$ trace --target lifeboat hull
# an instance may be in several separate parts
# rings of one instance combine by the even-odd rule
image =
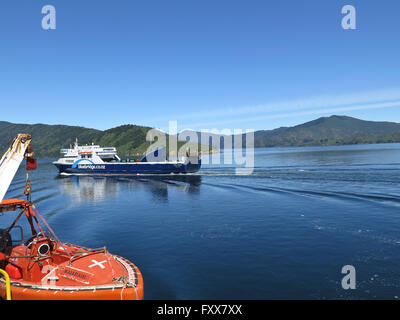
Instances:
[[[109,253],[105,248],[93,250],[78,246],[63,243],[48,257],[34,261],[22,257],[22,252],[29,252],[33,250],[32,246],[28,248],[24,245],[14,247],[6,269],[10,271],[12,300],[143,300],[143,278],[139,269],[127,259]],[[6,299],[6,285],[4,280],[0,278],[0,298]],[[46,244],[43,238],[37,240],[36,246]],[[66,256],[66,248],[71,254]],[[16,269],[20,272],[12,272]]]
[[[32,289],[21,287],[11,284],[11,292],[12,300],[139,300],[143,299],[143,291],[137,288],[117,289],[111,289],[85,290],[81,289],[73,290],[69,289],[65,290],[61,288],[57,289],[38,288]],[[4,282],[0,283],[0,295],[2,299],[5,299],[6,295]]]

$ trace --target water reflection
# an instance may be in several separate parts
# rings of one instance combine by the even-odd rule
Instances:
[[[61,189],[63,193],[70,196],[75,203],[94,202],[102,202],[117,197],[120,192],[148,192],[158,200],[168,201],[168,194],[170,189],[181,191],[190,194],[195,194],[199,193],[201,184],[201,176],[197,175],[170,175],[166,176],[148,176],[118,177],[78,176],[63,176],[57,177]]]
[[[396,165],[399,161],[400,151],[398,143],[393,145],[368,145],[346,146],[313,147],[297,148],[264,148],[256,150],[256,166],[267,166],[271,167],[278,166],[302,166],[325,165],[348,165],[392,163]]]

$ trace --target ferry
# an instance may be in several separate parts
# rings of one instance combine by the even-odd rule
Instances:
[[[168,160],[165,147],[159,148],[150,152],[135,160],[122,160],[117,154],[116,148],[112,147],[102,147],[93,144],[91,145],[79,146],[77,139],[75,144],[68,149],[61,149],[61,158],[52,163],[58,168],[60,175],[77,175],[81,174],[90,175],[121,175],[160,174],[178,174],[195,173],[201,168],[201,160],[199,156],[193,156],[188,153],[184,156],[175,160]]]

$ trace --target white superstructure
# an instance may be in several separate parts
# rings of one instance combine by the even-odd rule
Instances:
[[[69,165],[74,163],[79,160],[84,159],[90,160],[93,164],[113,163],[118,162],[122,159],[118,157],[116,148],[112,147],[101,147],[97,145],[92,144],[92,145],[79,146],[77,139],[74,146],[68,149],[61,149],[60,151],[62,157],[53,164],[64,164]]]

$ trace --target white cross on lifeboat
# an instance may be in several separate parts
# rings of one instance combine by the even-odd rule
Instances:
[[[96,267],[94,266],[98,266],[102,269],[105,269],[105,266],[103,266],[103,263],[105,263],[108,261],[106,260],[99,262],[95,260],[92,260],[93,264],[89,266],[89,268]]]

